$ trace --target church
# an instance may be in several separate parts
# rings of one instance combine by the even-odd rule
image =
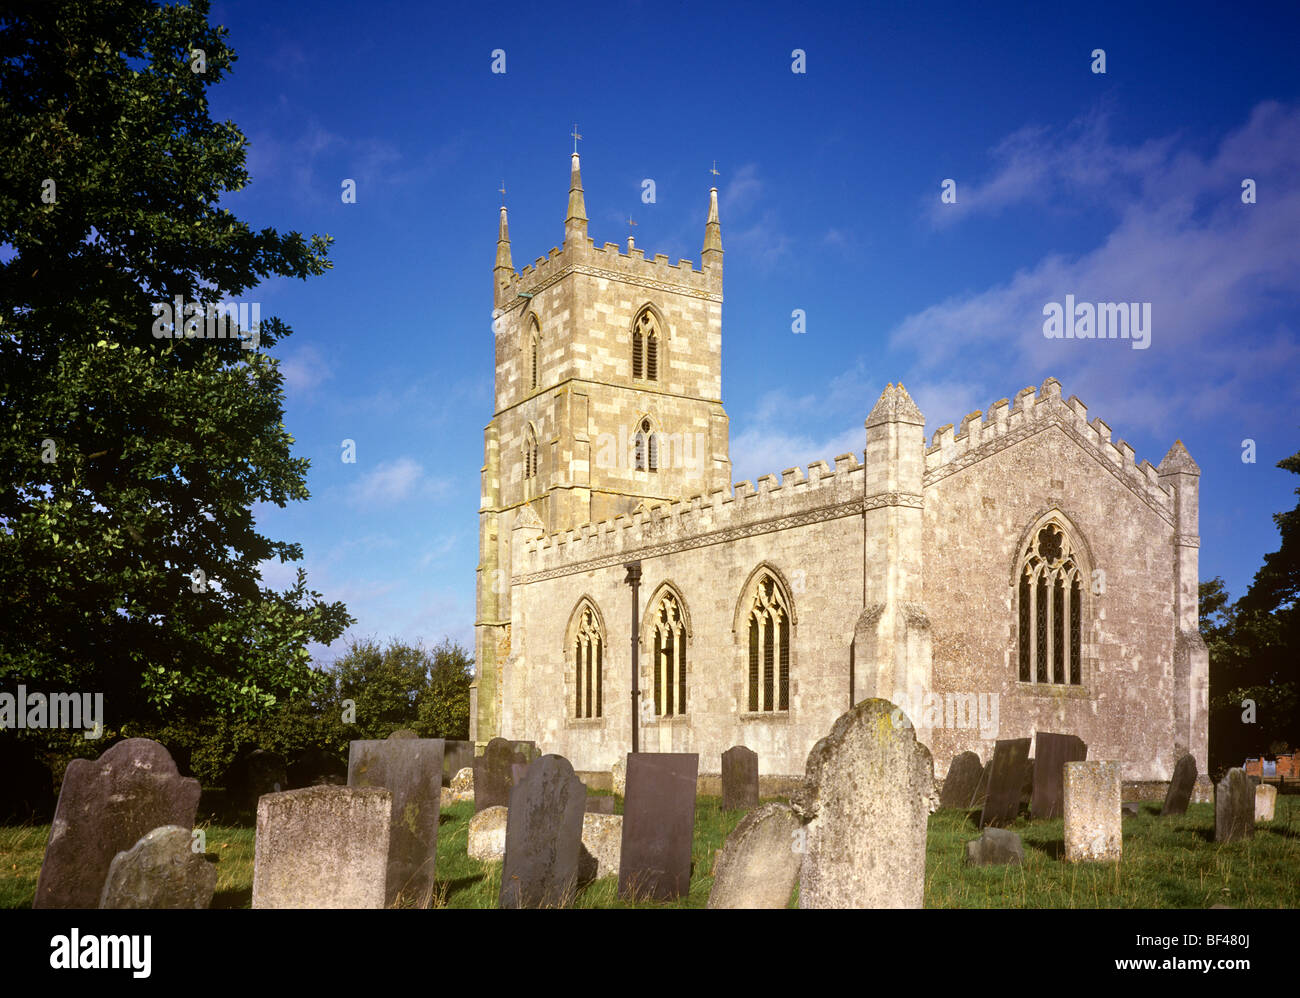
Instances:
[[[1198,465],[1178,440],[1154,467],[1052,378],[925,434],[925,419],[901,382],[864,401],[863,450],[732,484],[727,415],[721,397],[723,249],[716,187],[710,190],[700,265],[589,238],[579,157],[573,153],[563,245],[515,271],[503,205],[494,267],[495,411],[485,430],[476,603],[476,677],[471,690],[471,737],[481,746],[494,736],[531,740],[585,772],[607,771],[631,749],[635,710],[641,751],[699,752],[701,773],[719,773],[721,752],[739,743],[756,751],[763,777],[800,776],[810,749],[852,705],[879,696],[904,707],[942,778],[954,756],[969,749],[988,761],[996,739],[1032,737],[1037,730],[1079,735],[1091,759],[1122,760],[1125,781],[1167,781],[1179,756],[1190,751],[1203,774],[1208,762],[1208,652],[1198,632]],[[641,566],[635,613],[628,564]]]

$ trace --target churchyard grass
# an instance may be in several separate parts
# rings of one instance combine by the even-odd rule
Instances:
[[[1143,802],[1140,817],[1124,819],[1123,861],[1119,864],[1064,863],[1063,824],[1060,819],[1031,822],[1022,817],[1012,827],[1025,841],[1025,867],[969,867],[964,864],[964,845],[979,832],[966,811],[940,811],[929,818],[925,896],[926,907],[979,908],[1068,908],[1121,907],[1206,908],[1217,903],[1239,908],[1300,908],[1300,882],[1293,873],[1300,865],[1300,796],[1279,796],[1275,821],[1257,824],[1253,839],[1221,846],[1213,841],[1213,805],[1193,803],[1184,817],[1159,818],[1160,802]],[[443,809],[438,839],[438,897],[431,900],[436,907],[495,908],[500,885],[500,864],[471,860],[467,855],[467,832],[474,804],[466,802]],[[743,814],[721,811],[718,798],[701,797],[697,802],[693,852],[694,874],[689,895],[672,903],[632,902],[616,898],[616,877],[601,879],[577,892],[574,907],[704,907],[711,887],[714,855]],[[49,825],[0,826],[0,908],[31,908]],[[248,907],[251,902],[254,847],[254,829],[204,824],[207,852],[220,858],[214,907]],[[416,906],[417,898],[401,898],[402,906]]]

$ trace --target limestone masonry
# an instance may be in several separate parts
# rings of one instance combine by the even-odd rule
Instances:
[[[864,451],[732,485],[726,413],[721,400],[722,249],[716,187],[710,193],[701,266],[589,239],[578,156],[573,154],[564,245],[516,272],[502,206],[494,279],[496,412],[485,430],[471,738],[481,746],[494,736],[535,741],[541,752],[562,754],[579,771],[607,770],[631,748],[631,607],[624,564],[640,560],[639,686],[642,751],[699,752],[701,772],[717,772],[723,750],[742,744],[757,752],[762,776],[801,774],[810,749],[846,710],[873,696],[904,705],[940,776],[963,750],[989,759],[995,738],[1031,737],[1036,730],[1078,735],[1093,759],[1121,761],[1124,780],[1167,780],[1184,752],[1206,771],[1208,653],[1197,629],[1199,469],[1180,441],[1153,467],[1051,379],[937,429],[927,445],[923,416],[902,385],[887,385],[865,420]]]

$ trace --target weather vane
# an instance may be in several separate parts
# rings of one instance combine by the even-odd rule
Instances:
[[[578,141],[582,138],[578,131],[578,127],[577,123],[574,123],[572,135],[574,142],[574,146],[573,153],[576,155],[578,151],[577,146]]]
[[[504,207],[505,201],[506,191],[506,187],[503,179],[502,181],[502,186],[498,189],[502,197],[503,208]]]
[[[716,158],[713,162],[713,165],[709,172],[715,176],[715,177],[720,175],[719,172],[716,168]]]

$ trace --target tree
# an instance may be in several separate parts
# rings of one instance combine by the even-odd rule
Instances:
[[[264,559],[299,560],[300,546],[264,537],[255,527],[253,503],[305,501],[307,460],[291,456],[292,438],[283,424],[283,378],[268,350],[291,333],[277,317],[260,322],[257,350],[249,340],[193,337],[206,327],[158,312],[160,304],[234,302],[268,276],[317,276],[327,270],[329,237],[255,231],[219,204],[223,194],[246,186],[245,139],[234,124],[209,119],[206,92],[230,70],[235,58],[224,29],[208,25],[208,0],[185,6],[146,0],[52,0],[0,16],[0,292],[0,679],[104,693],[111,725],[221,715],[254,717],[284,698],[310,693],[322,681],[309,665],[308,643],[332,643],[352,621],[344,607],[308,590],[303,572],[285,594],[263,587],[257,567]]]
[[[428,687],[430,661],[427,651],[418,645],[412,646],[393,640],[383,647],[372,639],[351,641],[347,652],[333,665],[339,701],[350,700],[355,704],[355,723],[352,727],[351,739],[382,739],[398,729],[416,729],[421,701]]]
[[[421,701],[419,712],[419,732],[426,737],[466,740],[469,736],[470,685],[474,674],[473,660],[464,649],[445,638],[434,650],[427,692]]]

